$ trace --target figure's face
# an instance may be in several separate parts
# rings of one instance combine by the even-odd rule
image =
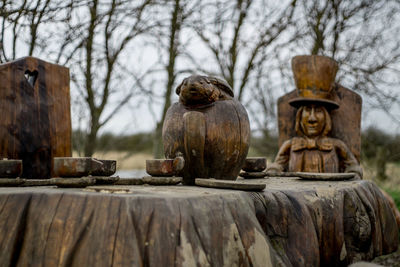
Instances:
[[[216,99],[218,90],[205,78],[201,76],[193,76],[186,78],[183,82],[181,86],[180,93],[180,99],[183,103],[188,104],[206,104],[214,102]]]
[[[325,116],[324,108],[322,106],[314,104],[310,104],[310,105],[305,106],[302,112],[301,121],[301,126],[303,131],[306,136],[311,137],[319,136],[322,132],[324,128],[326,119]]]

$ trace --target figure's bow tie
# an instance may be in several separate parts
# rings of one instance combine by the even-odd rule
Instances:
[[[301,137],[296,137],[292,139],[292,150],[294,151],[298,151],[306,149],[310,150],[315,149],[317,149],[323,151],[329,151],[333,149],[333,145],[330,139],[328,138],[312,139]]]

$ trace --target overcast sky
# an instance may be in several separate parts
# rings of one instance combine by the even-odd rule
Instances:
[[[141,132],[149,132],[154,129],[157,121],[160,117],[163,99],[156,97],[150,100],[142,96],[140,97],[133,97],[129,104],[122,109],[101,129],[100,133],[109,132],[117,134],[129,134]],[[136,72],[144,71],[152,65],[157,60],[156,51],[152,49],[139,39],[130,45],[129,53],[125,53],[122,63]],[[362,128],[364,129],[371,126],[377,127],[395,135],[400,133],[400,123],[395,121],[383,111],[375,110],[366,110],[370,107],[368,99],[364,99],[364,109],[363,113]],[[84,116],[88,113],[84,107],[82,110],[82,101],[76,101],[82,99],[73,83],[71,83],[72,123],[73,128],[76,129],[88,122]],[[207,58],[207,50],[196,42],[190,43],[190,50],[198,59]],[[28,46],[21,41],[18,45],[18,57],[22,57],[26,55],[28,51]],[[294,88],[292,83],[292,88],[277,88],[273,95],[277,98],[285,93],[284,92]],[[177,69],[183,69],[188,63],[178,58],[178,65]],[[396,107],[391,110],[393,116],[400,119],[400,110]],[[162,95],[165,85],[160,82],[158,86],[161,89],[157,93],[157,83],[155,93]],[[6,31],[5,38],[5,46],[10,45],[11,40]],[[113,104],[118,97],[118,92],[115,98],[111,98],[111,104],[107,111],[112,110]],[[282,50],[282,53],[287,53],[291,57],[297,55],[290,51],[286,51]],[[183,79],[186,75],[180,75],[178,81],[178,83]],[[66,65],[73,71],[75,66]],[[40,58],[51,62],[51,59],[42,57]],[[173,102],[177,102],[177,96],[174,95]],[[121,84],[121,87],[129,87],[129,85]],[[47,47],[46,50],[51,50],[51,47]],[[254,130],[254,123],[252,123],[252,129]],[[270,119],[275,121],[275,117]],[[289,60],[286,64],[290,65]],[[251,95],[246,96],[251,98]]]

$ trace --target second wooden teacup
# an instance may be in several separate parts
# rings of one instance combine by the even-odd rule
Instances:
[[[177,157],[174,159],[158,159],[146,160],[146,171],[149,175],[154,176],[175,176],[179,174],[183,169],[184,165],[184,161],[183,157]]]
[[[243,166],[242,169],[243,170],[247,172],[261,172],[266,169],[266,158],[264,157],[247,157],[245,161]]]

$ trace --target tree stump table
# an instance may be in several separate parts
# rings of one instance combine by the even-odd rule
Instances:
[[[360,260],[369,260],[377,256],[395,251],[399,240],[396,222],[388,203],[376,185],[368,181],[326,182],[304,181],[297,178],[270,178],[256,180],[266,182],[267,188],[262,192],[250,192],[182,186],[95,186],[83,189],[61,189],[54,187],[28,187],[0,188],[0,262],[2,266],[25,266],[29,265],[56,266],[120,266],[337,266]]]

